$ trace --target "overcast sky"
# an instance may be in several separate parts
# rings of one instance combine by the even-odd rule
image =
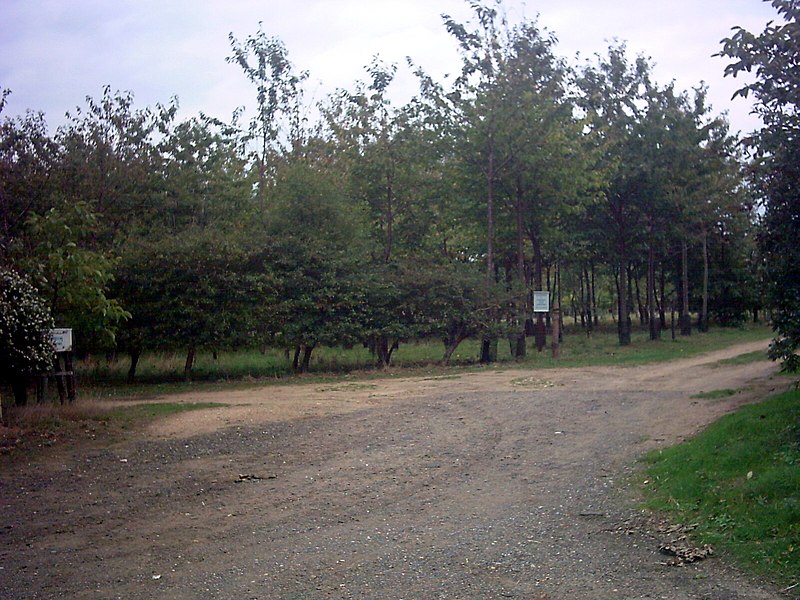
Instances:
[[[266,34],[282,39],[296,68],[310,71],[310,99],[320,99],[337,87],[352,88],[354,80],[365,78],[364,66],[376,55],[401,65],[407,55],[437,78],[458,71],[459,61],[456,44],[443,27],[441,15],[446,13],[463,22],[472,15],[466,0],[3,0],[0,21],[0,87],[13,90],[3,115],[14,116],[31,109],[44,112],[52,128],[64,123],[64,113],[84,104],[85,96],[101,97],[103,86],[133,91],[138,108],[166,102],[177,95],[183,118],[201,111],[227,121],[238,106],[254,107],[255,95],[238,67],[224,60],[230,54],[229,33],[242,40],[256,31],[261,20]],[[641,54],[653,58],[657,82],[664,84],[674,79],[681,90],[706,82],[715,114],[727,111],[734,130],[749,131],[757,126],[746,101],[729,99],[742,81],[723,77],[726,60],[710,56],[721,49],[719,42],[736,24],[758,33],[776,14],[768,1],[756,0],[505,0],[502,5],[511,22],[533,17],[559,39],[556,54],[572,59],[577,51],[585,58],[604,51],[613,37],[627,42],[631,56]],[[409,76],[408,96],[413,93]]]

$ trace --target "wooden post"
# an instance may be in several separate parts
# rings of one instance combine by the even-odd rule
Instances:
[[[560,346],[559,342],[560,338],[560,308],[557,304],[553,309],[552,322],[552,357],[557,360],[560,356]]]
[[[73,355],[71,351],[64,353],[65,378],[68,402],[73,403],[76,398],[76,390],[75,375],[73,363]]]
[[[37,404],[42,404],[47,396],[48,382],[48,374],[44,373],[36,376],[36,398]]]
[[[57,357],[55,363],[55,375],[60,405],[66,404],[65,403],[67,396],[65,371],[65,367],[63,357],[63,353],[57,353]]]

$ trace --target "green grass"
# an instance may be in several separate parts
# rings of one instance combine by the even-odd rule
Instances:
[[[694,332],[692,336],[680,337],[672,340],[668,332],[663,332],[661,339],[650,342],[647,331],[635,331],[632,336],[631,345],[623,347],[619,346],[616,335],[610,332],[596,333],[589,337],[584,334],[575,334],[565,340],[559,361],[552,361],[552,366],[634,365],[665,361],[694,356],[719,349],[739,343],[770,339],[772,332],[768,327],[747,327],[745,328],[713,328],[707,333]]]
[[[720,366],[724,365],[728,366],[733,365],[741,365],[768,360],[769,360],[766,351],[756,351],[739,355],[731,358],[718,361],[715,366],[720,365]]]
[[[755,572],[792,585],[800,582],[800,391],[795,390],[773,397],[758,405],[751,405],[721,419],[695,438],[675,447],[650,453],[646,459],[647,467],[645,484],[648,508],[670,513],[673,521],[698,524],[695,534],[697,543],[714,545],[717,551],[733,557]]]
[[[272,349],[262,352],[251,350],[219,352],[216,360],[210,351],[198,353],[193,374],[194,385],[183,382],[184,353],[149,353],[141,358],[137,372],[137,384],[130,386],[125,384],[129,361],[124,355],[112,360],[95,357],[77,364],[80,388],[93,397],[156,395],[190,389],[199,383],[229,387],[232,381],[242,386],[273,381],[329,381],[345,375],[363,378],[412,375],[445,376],[468,369],[485,368],[478,364],[479,340],[468,340],[461,344],[454,355],[450,367],[439,367],[444,348],[439,340],[426,340],[402,344],[392,357],[392,368],[388,372],[376,371],[374,358],[367,349],[359,346],[350,349],[319,347],[312,356],[311,373],[299,378],[293,376],[290,361],[284,351]],[[751,327],[739,329],[716,329],[672,340],[666,331],[661,340],[650,341],[645,331],[635,331],[630,346],[620,347],[612,326],[589,335],[569,327],[561,347],[561,359],[552,359],[549,343],[543,352],[537,352],[533,340],[529,338],[528,355],[524,360],[516,361],[511,356],[509,342],[501,339],[498,345],[498,361],[489,368],[531,368],[576,367],[600,365],[636,365],[691,356],[742,342],[770,339],[771,331],[768,327]]]

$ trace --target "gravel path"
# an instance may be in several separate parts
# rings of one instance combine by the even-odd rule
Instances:
[[[768,585],[740,575],[720,557],[673,568],[658,550],[665,534],[635,509],[634,488],[626,482],[644,451],[677,441],[763,390],[775,368],[767,361],[732,368],[718,364],[720,358],[751,351],[751,344],[689,361],[626,369],[482,372],[457,378],[411,379],[327,387],[297,386],[175,397],[230,402],[231,407],[182,415],[155,426],[142,437],[105,447],[63,449],[36,463],[1,462],[0,489],[0,598],[249,599],[331,598],[702,599],[766,599],[787,597]],[[724,400],[691,400],[691,389],[748,388],[752,390]]]

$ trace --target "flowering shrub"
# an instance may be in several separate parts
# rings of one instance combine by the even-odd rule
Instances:
[[[54,348],[49,337],[49,331],[54,325],[48,308],[38,294],[36,290],[26,278],[11,270],[0,268],[0,378],[6,380],[23,375],[49,370],[52,366],[54,355]]]

